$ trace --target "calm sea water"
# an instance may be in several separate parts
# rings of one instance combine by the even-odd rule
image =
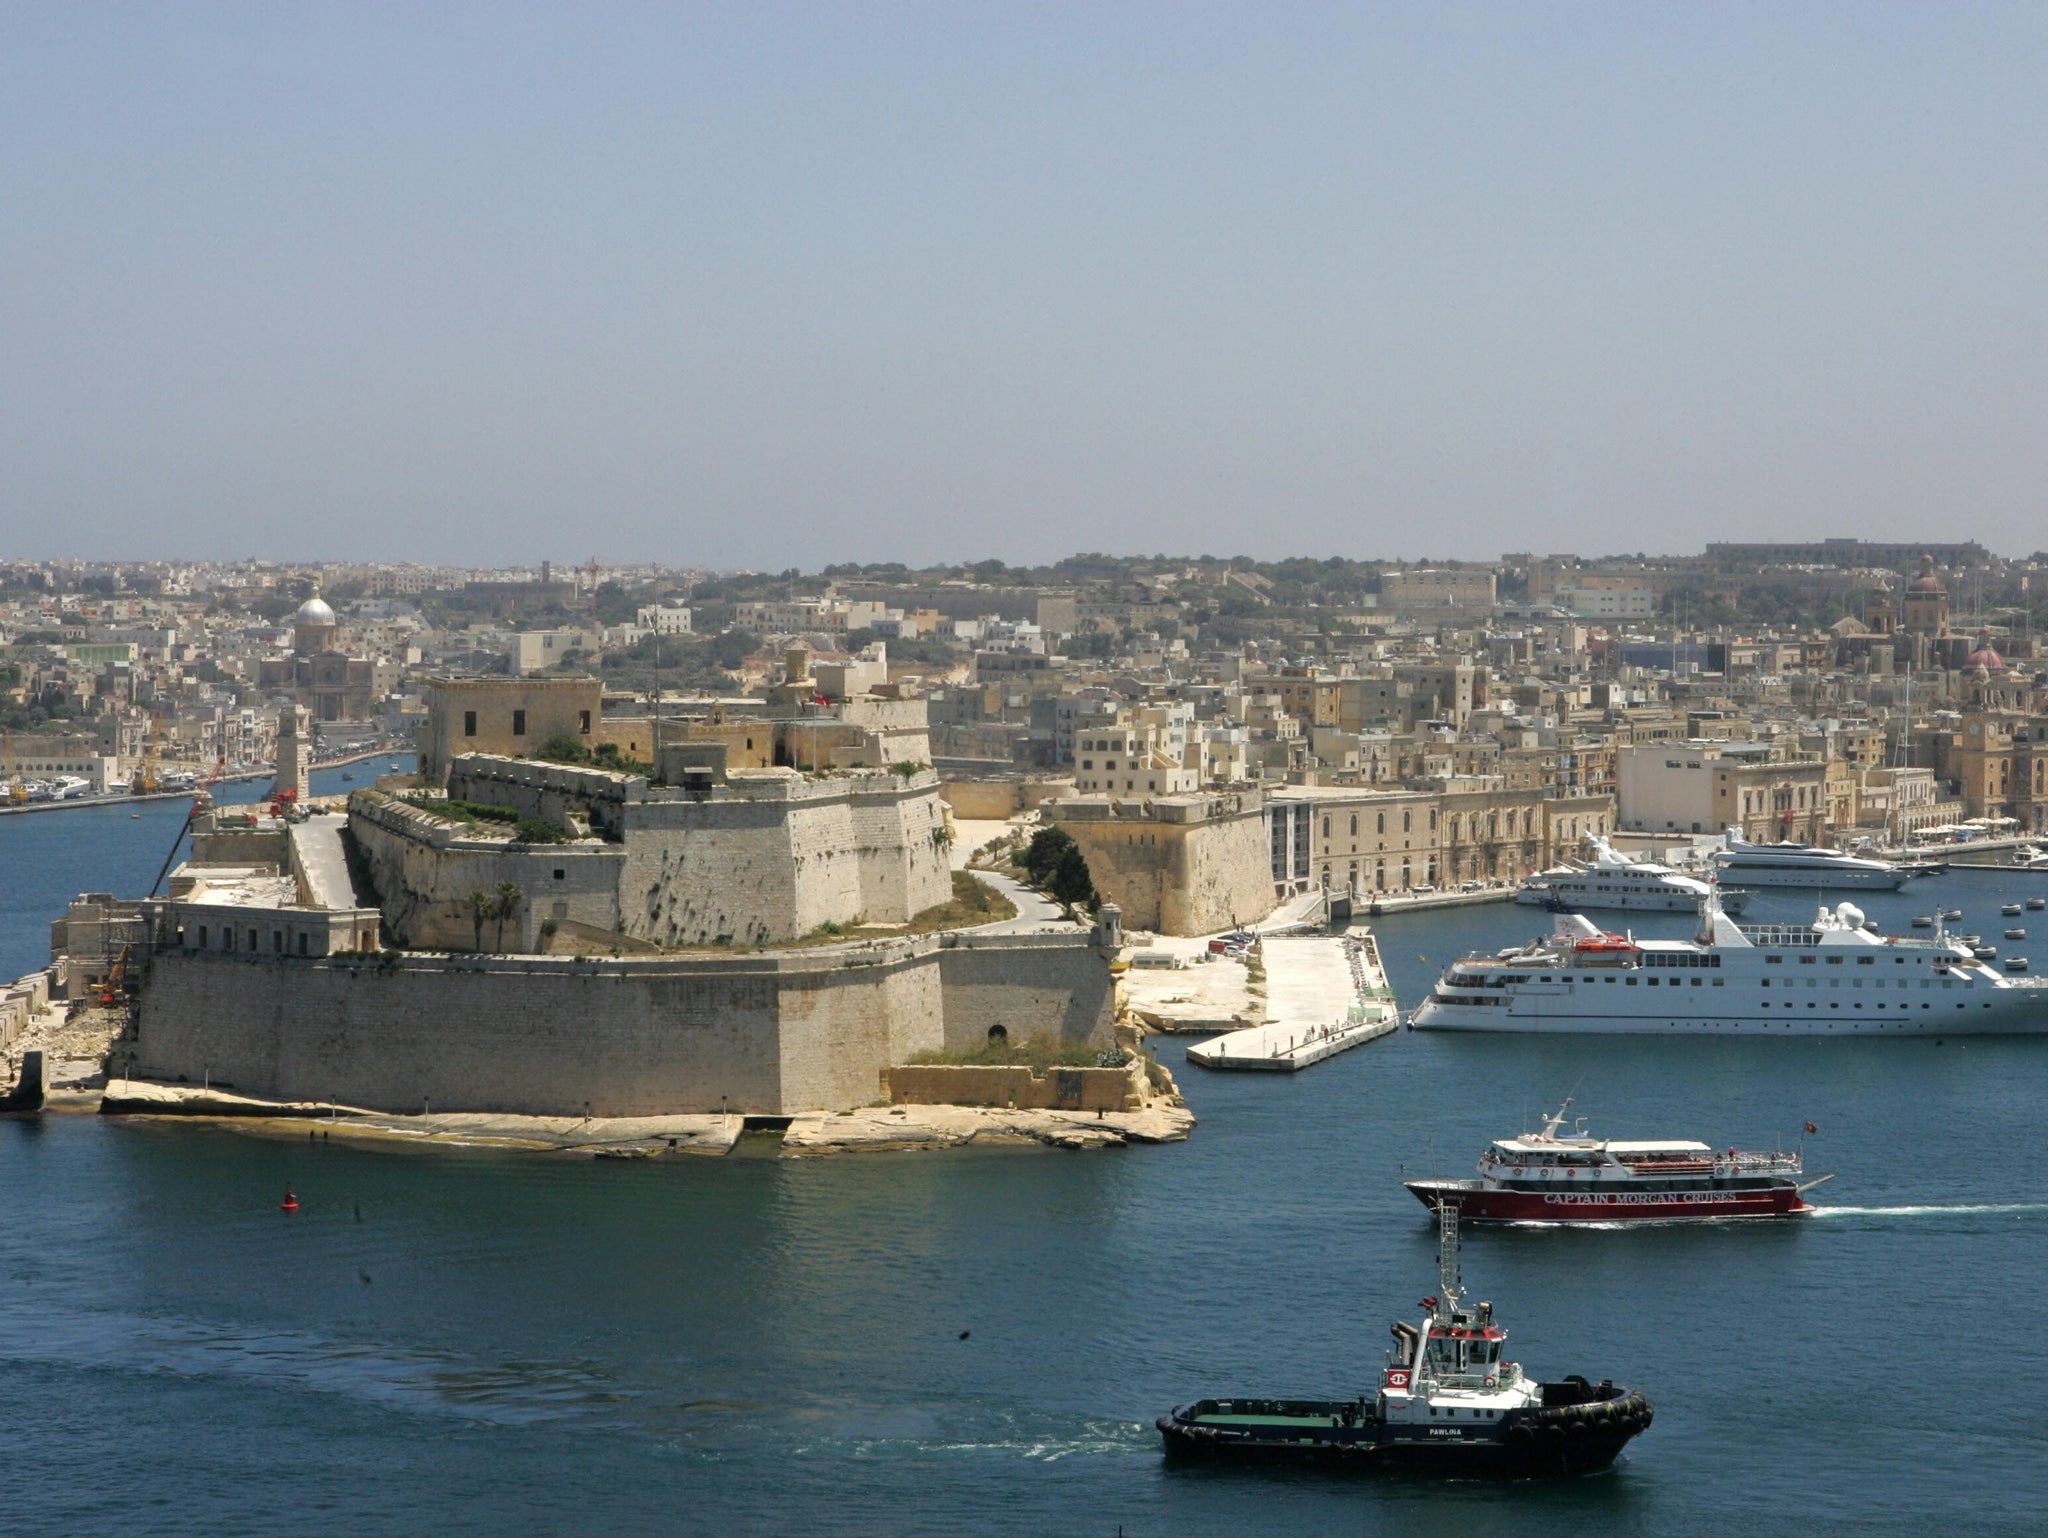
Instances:
[[[1187,1145],[1090,1154],[1026,1150],[783,1161],[764,1137],[730,1158],[608,1164],[474,1150],[388,1151],[69,1116],[0,1125],[0,1506],[6,1526],[162,1532],[1032,1534],[1656,1534],[2040,1531],[2048,1504],[2048,1435],[2038,1408],[2048,1200],[2033,1172],[2048,1138],[2043,1042],[1482,1040],[1403,1033],[1289,1079],[1206,1074],[1163,1047],[1202,1123]],[[1471,1236],[1465,1277],[1500,1310],[1528,1367],[1639,1383],[1660,1407],[1656,1425],[1610,1473],[1564,1485],[1425,1484],[1167,1468],[1150,1417],[1204,1391],[1349,1395],[1374,1382],[1390,1318],[1433,1289],[1433,1233],[1401,1170],[1467,1171],[1487,1137],[1522,1127],[1573,1088],[1597,1130],[1769,1145],[1819,1123],[1805,1150],[1830,1211],[1798,1225]],[[174,826],[69,814],[20,819],[66,869],[23,871],[20,830],[0,822],[8,887],[146,883]],[[1382,946],[1406,1001],[1458,950],[1520,941],[1546,922],[1536,911],[1498,907],[1381,922]],[[1957,873],[1867,905],[1895,923],[1943,897],[1990,933],[2012,878]],[[10,890],[5,945],[33,962],[46,917]],[[306,1204],[294,1219],[275,1208],[287,1180]],[[1684,932],[1688,920],[1654,918],[1638,931]]]

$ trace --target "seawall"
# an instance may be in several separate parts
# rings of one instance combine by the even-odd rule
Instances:
[[[385,1111],[435,1110],[617,1117],[735,1111],[770,1114],[863,1107],[883,1098],[882,1070],[921,1051],[983,1042],[998,1023],[1013,1039],[1044,1034],[1108,1046],[1115,1003],[1106,955],[1085,936],[978,936],[969,931],[913,939],[731,956],[576,958],[415,953],[307,958],[171,951],[154,956],[142,989],[136,1038],[121,1070],[138,1079],[213,1085],[262,1098],[343,1102]]]

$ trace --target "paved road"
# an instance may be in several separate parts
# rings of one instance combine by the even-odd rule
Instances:
[[[1070,931],[1077,926],[1061,918],[1059,905],[1040,895],[1012,878],[985,870],[976,870],[973,875],[992,886],[1017,905],[1018,912],[1016,918],[981,927],[979,933],[1026,933]]]
[[[341,836],[348,820],[344,814],[321,814],[290,826],[290,835],[311,888],[310,898],[315,905],[331,909],[353,908],[356,904]]]

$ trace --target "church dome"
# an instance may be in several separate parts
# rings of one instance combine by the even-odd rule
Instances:
[[[1992,672],[2003,671],[2004,665],[2002,658],[1995,649],[1988,632],[1979,632],[1976,648],[1968,655],[1968,666],[1974,668],[1980,667]]]
[[[295,613],[293,621],[294,626],[322,625],[332,626],[338,623],[335,612],[317,593],[305,601]]]
[[[1929,555],[1923,555],[1921,571],[1909,584],[1906,591],[1911,595],[1946,596],[1946,588],[1935,573],[1933,558]]]

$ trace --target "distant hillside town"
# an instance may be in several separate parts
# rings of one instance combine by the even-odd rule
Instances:
[[[487,570],[348,564],[0,563],[0,812],[182,789],[198,792],[191,855],[152,893],[85,894],[54,924],[52,971],[24,993],[111,1005],[107,1072],[278,1097],[541,1115],[853,1111],[917,1065],[968,1067],[1027,1040],[1064,1062],[1057,1104],[1136,1111],[1168,1087],[1129,1078],[1121,993],[1128,934],[1229,935],[1282,909],[1330,920],[1435,893],[1495,893],[1610,841],[1680,853],[1724,836],[1878,848],[2036,833],[2048,808],[2048,556],[2001,559],[1974,545],[1716,544],[1694,558],[1510,554],[1490,563],[1078,556],[1046,568],[855,566],[766,574],[598,564]],[[312,793],[318,766],[416,750],[417,773],[371,773],[340,798]],[[237,774],[274,781],[258,810],[208,805],[207,788]]]

